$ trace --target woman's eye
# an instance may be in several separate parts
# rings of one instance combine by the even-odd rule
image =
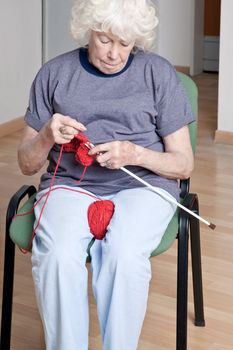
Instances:
[[[125,42],[121,42],[121,44],[123,47],[127,47],[131,44],[129,43]]]
[[[106,44],[110,42],[110,40],[108,38],[104,37],[100,37],[100,39],[101,43]]]

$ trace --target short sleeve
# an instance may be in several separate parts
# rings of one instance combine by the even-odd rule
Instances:
[[[49,69],[45,66],[43,66],[37,75],[32,84],[30,92],[28,108],[27,108],[25,116],[25,122],[30,126],[36,130],[39,131],[46,122],[50,119],[53,114],[52,99],[53,94],[50,82],[50,76]]]
[[[157,128],[156,132],[158,133],[160,137],[164,137],[176,131],[186,125],[187,125],[195,120],[195,117],[192,111],[190,103],[182,84],[174,68],[168,63],[165,70],[163,71],[164,75],[164,79],[160,83],[157,90],[158,96],[157,103],[158,113],[156,122]]]

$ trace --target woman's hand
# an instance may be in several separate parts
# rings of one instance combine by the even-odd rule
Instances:
[[[193,153],[190,141],[188,126],[184,126],[175,132],[164,137],[165,152],[158,152],[132,143],[128,141],[115,141],[99,145],[92,148],[89,153],[90,155],[97,154],[96,158],[101,166],[106,166],[111,169],[118,169],[123,166],[128,165],[140,166],[153,172],[158,175],[171,179],[185,179],[189,177],[193,168],[194,161],[193,158]]]
[[[58,144],[62,144],[69,143],[74,137],[74,136],[80,132],[84,132],[86,129],[84,125],[78,122],[74,119],[68,116],[65,116],[61,114],[57,113],[52,116],[52,117],[44,126],[41,130],[40,132],[42,136],[45,140],[49,140],[52,144],[56,143]]]
[[[100,166],[104,166],[113,169],[118,169],[123,166],[128,165],[136,165],[138,156],[139,147],[131,142],[127,141],[114,141],[102,144],[101,144],[92,148],[89,152],[90,155],[96,155],[96,159]]]
[[[66,116],[56,113],[52,117],[42,128],[39,132],[29,126],[26,126],[18,151],[18,160],[20,168],[23,174],[28,175],[34,174],[40,170],[45,163],[47,159],[49,151],[55,143],[59,144],[63,144],[68,143],[73,139],[75,134],[77,134],[86,130],[83,124],[80,123],[70,117]]]

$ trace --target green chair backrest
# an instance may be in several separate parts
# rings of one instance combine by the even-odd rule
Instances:
[[[191,105],[192,110],[196,118],[196,121],[189,124],[189,128],[191,144],[192,144],[193,153],[195,153],[196,145],[197,122],[198,114],[198,90],[196,85],[192,79],[188,76],[183,73],[179,72],[177,73],[182,83]]]
[[[192,79],[183,73],[179,72],[178,71],[178,75],[182,83],[190,102],[193,112],[196,117],[196,121],[189,124],[190,139],[192,145],[193,153],[195,153],[196,143],[197,122],[198,106],[198,90],[196,85]],[[175,213],[167,228],[163,237],[158,247],[152,252],[151,257],[158,255],[169,249],[175,240],[178,232],[179,208],[178,208]],[[181,203],[182,205],[182,200]]]

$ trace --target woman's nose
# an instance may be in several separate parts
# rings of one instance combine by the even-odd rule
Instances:
[[[114,60],[115,59],[117,59],[119,54],[119,49],[117,45],[112,45],[112,46],[109,51],[108,57]]]

